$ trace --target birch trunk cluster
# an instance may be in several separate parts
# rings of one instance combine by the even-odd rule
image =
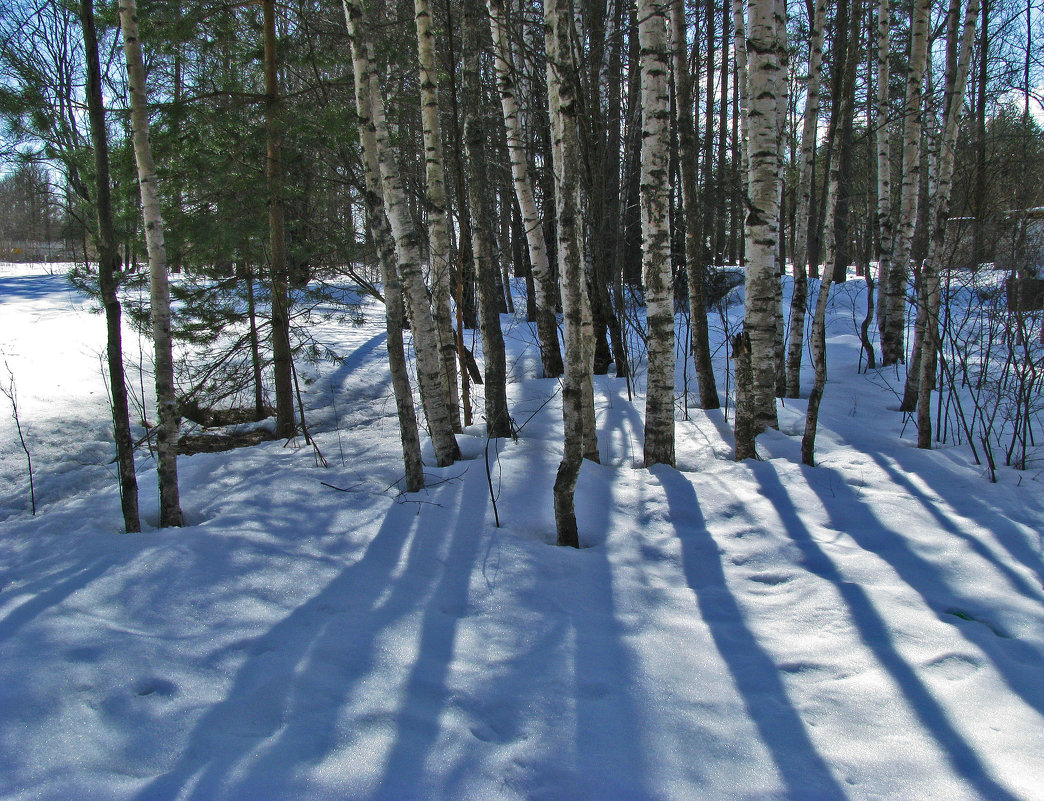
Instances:
[[[437,465],[446,466],[461,457],[444,393],[438,341],[422,270],[422,254],[418,234],[410,218],[395,156],[392,151],[381,91],[373,66],[372,46],[368,38],[365,14],[361,3],[356,0],[343,0],[351,43],[356,85],[362,83],[368,92],[364,93],[357,88],[357,103],[368,95],[369,107],[359,107],[361,120],[369,112],[373,133],[373,159],[376,163],[384,208],[394,242],[398,276],[402,282],[409,306],[422,404],[432,440]]]
[[[464,133],[468,170],[468,209],[470,217],[472,253],[475,260],[484,364],[484,396],[487,435],[491,437],[507,437],[512,435],[512,424],[506,397],[506,365],[497,286],[498,265],[494,257],[493,232],[491,228],[491,216],[487,207],[486,144],[485,121],[482,114],[483,100],[480,80],[481,20],[485,11],[479,0],[464,0],[464,86],[465,112]]]
[[[697,142],[692,111],[693,97],[692,80],[688,65],[689,50],[685,17],[684,0],[673,0],[671,7],[672,56],[677,99],[679,166],[681,180],[685,227],[685,258],[691,332],[691,342],[702,409],[720,408],[710,351],[706,301],[707,249],[703,241],[706,234],[697,183]]]
[[[460,404],[457,377],[457,349],[452,317],[451,298],[452,249],[447,195],[444,176],[442,138],[438,87],[431,14],[428,0],[415,0],[415,16],[418,50],[423,145],[425,166],[425,201],[428,223],[429,270],[432,288],[432,304],[441,362],[441,375],[451,426],[455,432],[460,432]]]
[[[538,212],[525,149],[525,143],[516,96],[515,67],[507,31],[507,23],[503,0],[487,0],[494,47],[494,65],[497,75],[514,191],[521,213],[533,276],[537,330],[544,377],[557,378],[563,371],[554,300],[557,292],[544,238],[541,218]]]
[[[817,0],[810,32],[809,57],[809,69],[802,121],[797,178],[797,205],[795,215],[795,238],[793,250],[793,291],[791,304],[790,329],[786,362],[786,398],[800,398],[800,373],[804,348],[804,333],[807,304],[810,232],[812,199],[815,190],[813,177],[814,155],[820,115],[820,91],[827,4],[826,0]]]
[[[908,268],[916,218],[921,170],[921,141],[924,74],[927,60],[931,1],[927,0],[915,0],[911,32],[910,66],[907,77],[904,116],[901,182],[898,204],[899,209],[893,256],[887,275],[887,281],[880,282],[880,291],[885,292],[885,296],[878,304],[884,306],[885,326],[881,333],[883,366],[894,364],[903,358],[906,294],[909,273]]]
[[[950,209],[950,200],[957,136],[957,124],[963,112],[964,97],[971,60],[980,5],[980,0],[968,0],[962,25],[958,29],[955,11],[951,12],[950,49],[958,58],[948,60],[944,101],[944,120],[937,158],[932,215],[932,230],[928,254],[922,269],[923,297],[919,300],[925,307],[926,313],[917,386],[918,448],[931,448],[932,428],[930,402],[935,380],[936,364],[940,346],[940,318],[941,296],[940,267]]]

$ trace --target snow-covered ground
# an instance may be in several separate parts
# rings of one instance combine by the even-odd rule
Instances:
[[[30,517],[24,457],[6,406],[0,414],[0,799],[23,800],[416,799],[680,799],[925,799],[1044,800],[1044,486],[1040,472],[1000,469],[994,485],[962,446],[920,452],[895,405],[896,371],[859,374],[856,329],[866,299],[860,282],[836,288],[829,334],[830,378],[822,410],[816,469],[800,466],[804,400],[780,406],[780,430],[759,437],[760,461],[731,462],[731,427],[723,412],[690,408],[677,425],[678,469],[642,469],[643,397],[615,378],[596,378],[601,464],[585,463],[577,492],[582,550],[554,548],[551,488],[561,449],[557,382],[535,378],[537,355],[529,325],[504,316],[518,442],[486,442],[479,424],[460,437],[465,461],[427,471],[429,487],[414,497],[397,493],[401,461],[379,309],[368,307],[362,325],[322,324],[315,336],[347,359],[302,367],[303,389],[326,469],[301,440],[180,458],[182,501],[189,527],[156,531],[155,473],[144,453],[138,464],[146,533],[123,536],[100,363],[105,323],[60,275],[0,264],[0,347],[15,379],[21,421],[34,464],[39,514]],[[128,329],[131,383],[137,385],[138,337]],[[501,528],[495,527],[483,452],[488,453]],[[724,392],[725,352],[717,350],[719,389]]]

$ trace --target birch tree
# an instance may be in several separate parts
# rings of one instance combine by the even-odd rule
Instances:
[[[903,142],[902,179],[900,190],[898,224],[896,232],[894,257],[888,271],[885,319],[886,328],[882,332],[882,359],[884,367],[899,362],[903,354],[906,294],[909,261],[916,217],[921,168],[921,143],[924,70],[927,58],[931,0],[915,0],[911,30],[910,64],[907,76]]]
[[[441,368],[434,323],[421,268],[421,250],[417,232],[409,217],[398,169],[391,146],[381,90],[375,73],[363,6],[358,0],[343,0],[351,45],[355,80],[365,82],[369,88],[370,112],[374,133],[375,154],[380,176],[381,193],[394,241],[398,275],[403,283],[410,310],[422,403],[430,432],[437,464],[445,467],[461,456],[454,434],[442,386]]]
[[[415,0],[415,16],[420,74],[421,113],[426,185],[425,202],[428,222],[429,264],[432,287],[432,304],[440,355],[443,385],[452,429],[460,432],[460,405],[457,381],[457,351],[452,319],[450,282],[452,250],[443,162],[441,126],[439,116],[439,98],[431,14],[428,0]]]
[[[120,0],[119,10],[130,93],[132,136],[142,207],[150,274],[150,312],[155,353],[155,375],[157,406],[157,466],[160,500],[160,527],[184,525],[180,504],[177,468],[177,458],[179,419],[174,385],[169,288],[163,226],[155,167],[150,143],[144,66],[138,32],[138,24],[135,0]]]
[[[562,389],[564,436],[563,457],[557,472],[553,495],[558,545],[580,547],[573,496],[584,454],[583,396],[585,384],[591,381],[584,353],[583,311],[585,291],[579,215],[580,166],[577,124],[578,76],[572,56],[573,10],[571,0],[544,0],[548,96],[551,121],[558,259],[564,323],[565,362]]]
[[[491,216],[487,207],[486,152],[484,119],[481,110],[483,105],[479,70],[481,49],[480,0],[464,0],[464,72],[465,116],[464,133],[469,176],[467,188],[473,255],[475,259],[484,365],[484,394],[487,435],[491,437],[508,437],[512,431],[506,396],[506,364],[503,335],[501,331],[496,276],[498,268],[493,253],[493,233],[491,229]]]
[[[960,33],[959,53],[955,63],[948,59],[944,105],[944,121],[937,162],[931,239],[927,258],[922,269],[923,299],[926,312],[917,389],[918,448],[931,448],[932,430],[930,407],[931,391],[935,382],[935,364],[940,344],[940,309],[941,301],[940,266],[950,208],[950,197],[957,139],[957,124],[963,112],[964,97],[981,0],[968,0]],[[955,24],[951,29],[951,36],[957,37],[957,28]]]
[[[674,305],[668,220],[668,131],[670,120],[668,96],[668,73],[670,66],[666,34],[667,6],[663,0],[639,0],[638,9],[641,56],[642,138],[641,207],[643,251],[642,262],[648,329],[648,359],[644,457],[646,467],[661,463],[673,466],[675,462],[674,419]]]
[[[879,331],[883,333],[888,327],[888,307],[887,296],[894,243],[891,180],[891,153],[888,121],[889,113],[890,50],[891,18],[890,0],[878,0],[876,28],[877,44],[877,94],[875,139],[876,143],[877,175],[877,224],[879,244],[878,253],[878,295],[877,310]]]
[[[754,431],[778,427],[775,403],[776,373],[776,302],[778,226],[780,160],[777,134],[778,117],[784,107],[782,57],[785,18],[779,0],[752,0],[749,4],[746,47],[749,103],[747,115],[749,176],[748,210],[746,228],[747,258],[744,330],[750,337],[753,381]]]
[[[795,240],[793,250],[793,267],[794,283],[791,304],[790,327],[786,366],[786,398],[800,398],[800,372],[804,347],[804,332],[807,303],[811,210],[814,187],[814,157],[820,112],[820,89],[827,4],[826,0],[817,0],[811,22],[809,49],[809,61],[805,105],[803,110],[797,180],[797,205],[795,215]]]
[[[372,114],[372,102],[370,96],[369,65],[366,60],[356,58],[356,48],[353,48],[354,79],[359,138],[361,144],[364,176],[364,201],[372,236],[378,252],[386,313],[387,346],[391,378],[399,425],[405,472],[405,487],[408,492],[417,492],[424,487],[422,460],[416,413],[404,350],[403,329],[406,320],[401,282],[396,265],[393,236],[385,212],[381,189],[375,129]]]
[[[701,405],[705,409],[719,409],[719,403],[710,352],[705,293],[706,289],[706,250],[702,241],[705,229],[697,192],[697,146],[692,108],[693,102],[692,78],[689,72],[684,0],[671,0],[671,28],[674,76],[676,86],[679,159],[685,220],[685,257],[692,345]]]
[[[487,0],[494,47],[494,66],[496,70],[514,191],[521,212],[533,277],[536,312],[537,333],[544,376],[550,378],[561,376],[563,368],[554,301],[556,289],[543,234],[541,219],[537,209],[526,153],[526,143],[521,126],[514,75],[515,67],[506,27],[507,22],[503,0]]]

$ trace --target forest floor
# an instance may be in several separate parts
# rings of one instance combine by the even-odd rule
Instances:
[[[359,324],[320,320],[312,335],[343,358],[299,365],[308,418],[328,467],[302,439],[179,458],[185,529],[158,531],[154,464],[143,449],[138,464],[145,533],[123,536],[101,357],[105,324],[59,272],[0,264],[0,384],[14,379],[23,434],[33,460],[38,513],[31,517],[25,459],[8,406],[0,409],[0,799],[7,801],[354,799],[558,800],[905,799],[1032,801],[1044,798],[1044,463],[1022,472],[1000,467],[994,484],[964,445],[916,450],[914,426],[895,410],[901,377],[895,370],[860,372],[856,327],[866,303],[862,281],[836,287],[828,333],[829,374],[814,469],[799,464],[805,400],[780,404],[780,428],[758,438],[759,461],[732,462],[731,417],[678,404],[677,468],[641,469],[644,400],[640,373],[632,401],[623,379],[595,379],[601,464],[585,463],[576,494],[582,550],[555,548],[551,490],[562,447],[558,382],[539,378],[533,331],[521,318],[503,316],[517,441],[487,441],[479,423],[460,437],[464,460],[446,468],[429,467],[423,493],[401,494],[401,456],[379,307],[366,303]],[[147,387],[134,364],[149,346],[127,328],[132,385]],[[725,397],[724,327],[712,314],[720,392]]]

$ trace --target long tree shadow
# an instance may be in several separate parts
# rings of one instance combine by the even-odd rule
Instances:
[[[1040,585],[1036,588],[1021,575],[996,558],[982,542],[962,529],[959,525],[941,510],[938,505],[909,479],[909,473],[915,473],[923,478],[932,472],[919,469],[922,465],[906,463],[898,470],[888,455],[872,449],[862,451],[869,456],[889,475],[890,479],[919,501],[946,531],[961,538],[981,557],[989,561],[1006,577],[1013,588],[1027,597],[1036,600],[1041,598],[1040,589],[1044,588],[1044,558],[1031,547],[1025,536],[1006,518],[985,506],[977,496],[956,492],[943,481],[931,487],[951,508],[990,531],[998,542],[1011,557],[1036,574]]]
[[[8,276],[0,277],[0,303],[15,300],[43,300],[65,295],[78,300],[83,299],[64,274],[52,275]]]
[[[210,708],[196,723],[175,766],[146,784],[136,796],[139,801],[182,798],[210,801],[221,798],[294,797],[285,784],[294,780],[287,763],[324,757],[335,741],[335,716],[356,682],[372,668],[376,638],[395,620],[409,613],[421,599],[427,585],[420,581],[407,587],[400,576],[396,587],[406,594],[399,602],[378,603],[401,564],[404,551],[409,548],[409,561],[432,558],[434,541],[416,532],[417,516],[405,503],[390,508],[382,525],[359,560],[341,570],[325,587],[260,636],[235,646],[248,652],[224,699]],[[326,675],[321,673],[320,656],[328,656],[331,650],[341,655]],[[258,759],[259,752],[271,757]]]
[[[1011,689],[1040,714],[1044,716],[1044,690],[1039,679],[1042,655],[1026,643],[1012,637],[994,622],[985,621],[985,625],[972,627],[957,625],[961,618],[953,613],[967,614],[981,606],[976,598],[947,583],[940,575],[939,570],[912,548],[904,537],[881,524],[864,502],[848,486],[841,475],[826,468],[819,468],[813,473],[806,472],[809,485],[820,497],[835,527],[848,533],[861,548],[876,554],[889,563],[903,581],[915,591],[941,621],[954,625],[961,635],[989,658]],[[961,530],[941,512],[936,510],[944,530],[970,542],[975,538]],[[1005,567],[980,545],[974,551],[999,569]],[[897,481],[915,491],[915,487],[893,468],[886,468]],[[830,497],[821,481],[814,480],[820,474],[825,474],[830,485]],[[1040,601],[1040,594],[1027,587],[1026,597]],[[1007,577],[1023,578],[1008,568],[1000,571]],[[933,506],[921,493],[920,501],[929,509]],[[843,513],[838,507],[836,496],[842,500]]]
[[[650,787],[642,734],[638,725],[641,718],[639,704],[634,695],[638,670],[632,653],[625,643],[625,630],[619,615],[619,606],[614,588],[614,567],[609,558],[611,543],[604,542],[583,552],[583,579],[571,585],[565,611],[572,631],[575,711],[575,776],[579,779],[580,797],[593,799],[630,798],[651,801],[657,797]],[[577,492],[588,515],[579,519],[581,532],[592,532],[595,539],[602,540],[610,525],[610,511],[613,505],[612,480],[585,482],[582,473]],[[585,472],[616,472],[612,469],[586,463]]]
[[[31,584],[19,589],[20,593],[30,594],[29,598],[0,618],[0,643],[10,638],[24,626],[48,610],[60,604],[76,592],[86,587],[93,581],[111,570],[118,569],[118,565],[114,565],[112,559],[104,556],[98,556],[86,564],[75,563]]]
[[[402,701],[396,713],[394,740],[373,798],[394,801],[400,799],[438,796],[438,788],[426,785],[427,759],[438,739],[441,730],[440,719],[450,697],[448,682],[461,619],[467,615],[469,587],[485,523],[484,519],[488,501],[486,488],[477,475],[465,480],[454,520],[448,521],[450,533],[446,552],[440,556],[441,574],[426,604],[421,623],[417,655],[405,685]],[[438,537],[435,532],[420,535]]]
[[[792,704],[774,663],[747,626],[744,614],[728,586],[717,545],[708,530],[693,485],[681,474],[671,468],[657,467],[653,473],[663,487],[682,547],[685,576],[717,648],[726,663],[741,694],[746,708],[773,760],[790,798],[806,801],[848,798],[807,733],[805,725]]]
[[[1018,801],[1017,797],[997,783],[974,750],[952,724],[946,712],[913,669],[897,651],[886,623],[863,588],[847,580],[814,539],[798,513],[771,463],[764,462],[752,465],[753,471],[762,488],[762,495],[772,502],[791,540],[800,550],[804,566],[808,571],[833,584],[846,603],[860,637],[905,696],[909,707],[939,745],[952,768],[990,801]],[[831,520],[840,531],[844,531],[868,552],[879,552],[874,543],[896,540],[897,536],[880,525],[842,480],[841,498],[820,496]],[[907,549],[902,560],[891,561],[896,570],[908,558],[920,559]],[[827,468],[804,468],[807,479],[811,471],[822,472]]]

